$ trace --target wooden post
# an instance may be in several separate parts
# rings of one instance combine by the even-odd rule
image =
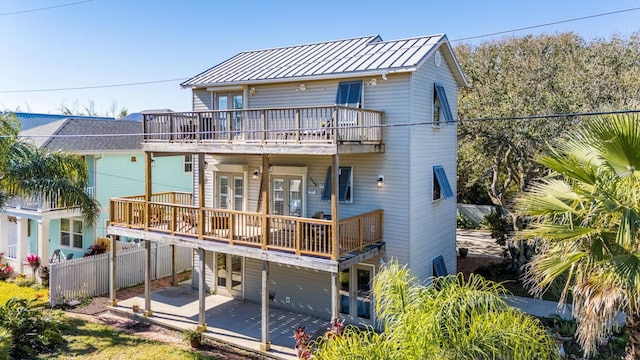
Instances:
[[[146,257],[145,270],[145,307],[144,316],[148,317],[152,316],[151,303],[151,241],[145,240]]]
[[[262,154],[262,175],[261,179],[262,183],[261,186],[262,192],[261,196],[262,202],[261,217],[262,215],[262,249],[265,250],[268,248],[269,233],[270,234],[268,214],[269,212],[269,201],[270,203],[269,194],[270,182],[269,163],[269,159],[267,154]]]
[[[117,306],[117,282],[116,271],[117,271],[116,244],[115,235],[110,235],[110,252],[109,259],[110,269],[109,286],[110,302],[110,306]]]
[[[332,320],[334,319],[338,319],[339,314],[338,303],[339,305],[338,298],[338,273],[334,272],[331,272],[331,314]]]
[[[198,237],[201,241],[203,239],[203,235],[205,231],[205,221],[204,210],[203,210],[205,202],[204,199],[205,186],[204,182],[205,174],[205,154],[198,154],[198,216]]]
[[[178,251],[177,250],[177,246],[173,244],[172,246],[171,244],[172,256],[172,269],[171,267],[172,275],[172,279],[171,284],[172,286],[176,286],[178,285],[177,274],[177,255]]]
[[[144,217],[144,227],[145,231],[149,230],[150,207],[149,204],[152,194],[152,160],[150,152],[145,152],[145,194]]]
[[[207,327],[206,321],[205,292],[205,287],[206,283],[205,280],[206,276],[205,271],[206,271],[205,256],[205,252],[203,248],[198,248],[198,252],[200,269],[199,282],[198,286],[199,302],[199,324],[197,330],[202,332],[206,331]]]
[[[268,261],[264,260],[262,262],[262,294],[261,298],[262,310],[261,329],[262,331],[260,349],[262,351],[267,351],[270,349],[269,332],[269,288],[269,265]]]
[[[332,260],[337,260],[339,256],[340,252],[340,246],[338,226],[339,222],[338,205],[339,173],[339,155],[335,154],[333,157],[332,173],[331,192],[331,205],[332,225],[331,238],[332,236],[333,247],[331,257]]]

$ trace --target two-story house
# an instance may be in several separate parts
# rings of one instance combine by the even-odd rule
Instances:
[[[93,226],[88,226],[82,218],[79,208],[65,208],[58,206],[56,199],[26,198],[11,199],[0,215],[0,247],[4,253],[4,259],[19,272],[25,271],[23,264],[29,253],[39,254],[43,262],[81,257],[98,238],[104,237],[109,215],[109,198],[123,194],[135,194],[144,191],[144,154],[141,149],[142,127],[140,122],[100,118],[18,113],[17,117],[27,129],[19,133],[22,138],[38,147],[58,151],[64,151],[82,155],[87,163],[90,186],[85,190],[97,199],[101,206],[101,215]],[[184,155],[159,159],[158,171],[164,172],[166,179],[157,181],[154,186],[159,189],[190,192],[192,188],[192,173],[191,160],[187,157],[188,163],[184,163]]]
[[[143,146],[147,163],[146,191],[138,196],[112,199],[111,234],[194,248],[194,286],[200,289],[200,325],[205,326],[203,301],[205,290],[262,304],[262,344],[269,347],[269,305],[330,319],[341,317],[356,323],[375,323],[369,284],[380,265],[394,257],[423,280],[433,275],[433,259],[441,256],[449,273],[456,270],[455,232],[456,228],[456,118],[457,88],[467,83],[445,34],[390,41],[374,36],[243,52],[181,83],[193,93],[193,111],[178,113],[143,113]],[[194,193],[158,194],[153,184],[157,175],[150,162],[165,155],[185,155],[194,157]],[[152,316],[148,293],[145,314]]]

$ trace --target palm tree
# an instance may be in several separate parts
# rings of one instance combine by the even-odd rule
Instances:
[[[384,331],[379,334],[372,330],[364,331],[348,326],[341,336],[325,336],[318,341],[314,356],[318,359],[354,358],[363,359],[553,359],[558,358],[558,348],[554,340],[549,337],[538,321],[508,306],[501,297],[507,290],[501,285],[472,274],[467,281],[462,275],[439,278],[429,286],[422,285],[407,269],[391,261],[375,277],[373,286],[377,312]]]
[[[518,235],[519,239],[536,239],[539,252],[527,267],[526,278],[535,293],[543,293],[553,281],[564,281],[563,300],[571,293],[573,300],[573,313],[578,323],[577,336],[586,356],[593,353],[597,339],[608,335],[616,326],[616,317],[619,312],[626,312],[626,332],[629,337],[628,359],[640,359],[640,184],[640,119],[636,113],[598,117],[590,120],[568,135],[538,161],[552,171],[551,175],[532,186],[518,201],[518,210],[532,220],[529,228]]]
[[[8,199],[15,197],[39,197],[45,199],[57,199],[59,207],[80,207],[84,218],[91,226],[99,215],[99,203],[85,192],[88,182],[88,172],[86,164],[81,156],[59,152],[47,152],[32,145],[18,138],[19,124],[15,116],[0,113],[0,207],[4,207]]]

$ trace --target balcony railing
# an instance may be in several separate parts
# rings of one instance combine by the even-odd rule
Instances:
[[[263,109],[228,110],[193,112],[172,112],[143,114],[144,142],[178,142],[195,141],[229,143],[258,143],[299,144],[303,143],[318,144],[360,143],[379,144],[383,142],[383,112],[339,106]]]
[[[175,195],[176,200],[187,200],[187,196],[183,193],[154,194],[147,206],[142,196],[114,198],[110,199],[110,225],[144,230],[147,223],[148,230],[197,238],[201,240],[223,242],[230,245],[252,247],[270,250],[290,252],[299,255],[315,256],[335,260],[349,253],[361,251],[367,246],[382,242],[383,210],[377,210],[338,221],[339,248],[336,248],[336,242],[332,237],[333,222],[329,220],[276,215],[209,208],[200,208],[182,203],[159,201],[154,199],[168,199]]]
[[[44,211],[51,210],[58,210],[68,208],[61,206],[59,199],[59,194],[50,199],[47,199],[40,196],[27,197],[19,198],[12,198],[8,200],[6,204],[10,207],[19,208],[27,210],[40,210]],[[90,197],[95,197],[95,189],[92,185],[92,187],[86,187],[85,191]]]

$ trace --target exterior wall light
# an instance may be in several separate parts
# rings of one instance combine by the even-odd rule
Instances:
[[[378,175],[377,180],[377,187],[380,188],[384,186],[384,175]]]
[[[257,180],[259,176],[259,170],[255,169],[257,170],[254,170],[252,174],[252,178],[253,180]]]

